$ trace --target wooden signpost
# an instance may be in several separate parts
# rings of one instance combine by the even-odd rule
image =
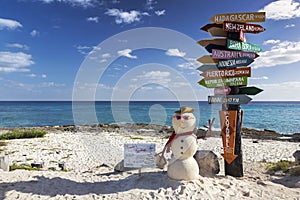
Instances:
[[[247,67],[243,68],[235,68],[229,69],[211,70],[207,70],[204,72],[200,74],[202,76],[207,79],[221,78],[234,77],[239,77],[244,76],[251,77],[251,69],[250,67]]]
[[[254,60],[254,59],[247,57],[241,57],[239,58],[233,58],[224,60],[220,60],[218,63],[217,67],[220,68],[232,68],[246,66],[250,65]]]
[[[245,33],[252,33],[256,34],[265,31],[265,27],[264,29],[261,25],[255,24],[250,24],[235,22],[224,22],[223,25],[223,29],[224,31],[239,32],[242,30]]]
[[[257,45],[245,42],[235,41],[236,40],[227,39],[227,47],[228,49],[239,50],[250,52],[260,52],[262,51],[261,47],[257,46]]]
[[[197,59],[198,62],[205,64],[213,63],[217,63],[220,61],[218,59],[214,59],[209,55],[205,55]]]
[[[229,175],[239,177],[243,177],[243,164],[241,142],[241,131],[243,112],[240,108],[240,105],[249,103],[252,99],[246,95],[256,95],[263,90],[256,87],[246,87],[247,83],[247,77],[251,77],[251,68],[247,67],[259,56],[257,53],[263,51],[260,47],[247,41],[245,33],[257,34],[266,30],[260,25],[251,22],[264,22],[266,17],[264,12],[249,12],[243,13],[217,14],[210,19],[213,23],[207,24],[200,29],[208,32],[213,36],[226,38],[217,38],[202,40],[197,43],[203,46],[212,55],[203,56],[197,60],[204,64],[197,69],[203,73],[199,74],[204,77],[198,83],[203,86],[209,88],[214,88],[214,96],[208,96],[208,104],[222,104],[222,111],[219,112],[220,118],[221,132],[224,152],[222,155],[225,161],[225,175]]]
[[[235,155],[235,145],[236,131],[237,111],[221,111],[219,112],[220,118],[221,128],[221,132],[223,144],[224,152],[222,155],[227,163],[230,164],[237,158],[237,155]]]
[[[222,95],[212,96],[208,96],[208,103],[211,104],[223,104],[236,105],[245,104],[249,103],[252,99],[246,95],[242,94],[243,95]]]
[[[243,76],[244,77],[235,77],[219,79],[201,79],[198,83],[203,86],[208,88],[212,88],[226,86],[243,86],[247,85],[247,77]]]
[[[227,21],[238,22],[264,22],[266,17],[265,16],[265,12],[249,12],[247,13],[238,13],[222,14],[218,14],[211,18],[210,17],[210,21],[215,23],[218,24],[224,24],[222,23]]]
[[[237,51],[220,50],[216,49],[212,49],[212,53],[211,57],[214,59],[228,59],[232,58],[247,57],[254,59],[258,57],[259,55],[257,53],[253,52]]]

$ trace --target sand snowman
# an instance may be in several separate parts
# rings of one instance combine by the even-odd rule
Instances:
[[[174,117],[173,115],[172,124],[175,132],[170,136],[169,140],[166,145],[166,151],[172,151],[172,157],[169,161],[167,171],[169,177],[173,179],[180,180],[194,180],[199,178],[199,168],[197,162],[193,157],[197,150],[197,138],[195,134],[194,135],[194,130],[196,126],[196,120],[193,114],[193,109],[189,107],[181,107],[180,110],[176,111]]]

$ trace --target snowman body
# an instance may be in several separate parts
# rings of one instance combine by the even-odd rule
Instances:
[[[172,157],[168,165],[168,176],[173,179],[180,180],[194,180],[199,178],[199,168],[197,162],[193,157],[197,150],[197,142],[196,137],[193,131],[194,131],[196,124],[196,119],[192,113],[187,113],[181,114],[181,113],[174,116],[172,122],[173,127],[176,135],[171,144]],[[182,117],[176,117],[180,115]]]

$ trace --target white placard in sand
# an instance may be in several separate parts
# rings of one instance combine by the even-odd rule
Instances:
[[[148,144],[142,143],[144,144],[124,144],[124,167],[137,168],[155,168],[156,166],[155,153],[155,144]]]

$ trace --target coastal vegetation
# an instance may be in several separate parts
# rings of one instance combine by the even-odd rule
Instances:
[[[0,140],[20,139],[27,138],[35,138],[44,137],[46,135],[46,131],[45,130],[33,129],[26,129],[22,130],[18,129],[16,129],[9,132],[5,133],[1,135],[0,136]]]
[[[279,173],[288,174],[292,176],[300,176],[300,168],[299,164],[298,167],[295,162],[282,160],[274,163],[268,163],[267,168],[266,166],[267,173],[271,175],[276,175],[279,171]]]

